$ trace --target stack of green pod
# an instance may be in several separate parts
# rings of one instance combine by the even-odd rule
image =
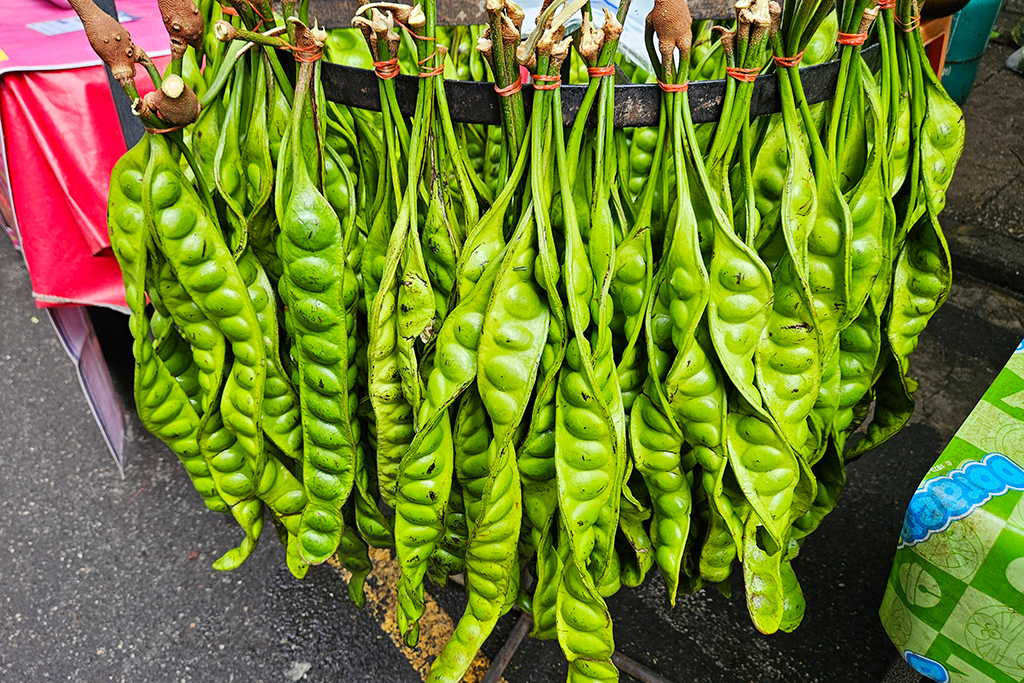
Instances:
[[[231,14],[211,0],[158,0],[172,36],[172,60],[164,75],[139,56],[159,92],[136,103],[151,132],[118,162],[112,173],[108,216],[112,246],[123,271],[136,361],[136,401],[143,424],[176,453],[209,508],[234,516],[244,537],[214,565],[234,569],[254,551],[268,511],[296,577],[334,556],[353,573],[348,594],[361,606],[371,547],[393,548],[400,568],[397,623],[407,644],[416,644],[426,582],[463,574],[469,601],[451,641],[433,664],[431,681],[459,681],[501,614],[516,606],[532,614],[534,637],[559,640],[573,681],[616,681],[612,624],[605,600],[622,586],[639,586],[655,566],[671,601],[711,584],[727,594],[742,580],[752,621],[765,634],[797,627],[805,607],[793,565],[802,543],[839,501],[847,463],[897,433],[915,407],[908,360],[923,329],[950,289],[949,255],[937,218],[963,142],[963,120],[927,64],[911,0],[883,8],[869,0],[740,3],[735,21],[691,25],[684,0],[657,0],[647,27],[653,74],[625,66],[633,80],[661,84],[659,126],[626,131],[613,126],[617,42],[626,10],[594,18],[586,0],[549,2],[532,34],[521,39],[522,10],[510,0],[491,3],[487,26],[438,29],[433,5],[365,5],[349,30],[311,30],[303,1],[275,17],[272,2],[232,2]],[[332,61],[377,69],[382,111],[368,112],[327,102],[319,76],[322,54]],[[500,92],[501,126],[460,125],[449,116],[444,77],[492,81]],[[726,90],[718,123],[693,125],[686,85],[690,79],[725,76]],[[832,58],[840,60],[836,97],[808,107],[798,68]],[[563,122],[558,76],[566,59],[587,87],[579,117]],[[782,113],[750,117],[756,75],[778,80]],[[414,117],[402,115],[391,76],[400,71],[421,76]],[[880,43],[881,67],[873,74],[861,56],[864,40]],[[518,87],[523,64],[535,87],[529,117]],[[94,28],[90,0],[74,0],[91,36],[112,27]],[[563,24],[578,11],[584,27],[567,37]],[[174,20],[194,15],[191,34]],[[178,111],[194,97],[189,118]]]

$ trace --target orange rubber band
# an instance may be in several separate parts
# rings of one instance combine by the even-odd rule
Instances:
[[[238,16],[237,10],[232,7],[228,7],[222,6],[221,9],[221,14],[231,16]]]
[[[741,82],[749,83],[753,83],[756,79],[760,72],[760,68],[751,68],[727,67],[725,71],[727,75]]]
[[[323,46],[318,46],[314,45],[304,49],[300,48],[292,48],[295,56],[294,57],[296,62],[305,63],[310,63],[315,62],[321,59],[323,54]]]
[[[918,29],[920,25],[920,16],[912,16],[909,21],[905,23],[898,15],[894,15],[895,22],[903,32],[908,33],[912,32]]]
[[[548,75],[538,74],[533,76],[535,90],[554,90],[560,87],[561,83],[561,78],[557,75]]]
[[[894,10],[896,5],[895,0],[879,0],[877,7],[879,10],[883,10],[887,9],[890,10]]]
[[[253,11],[260,19],[260,24],[268,20],[267,18],[254,3],[253,0],[247,0],[250,7]]]
[[[515,82],[503,88],[499,88],[495,83],[494,89],[497,94],[502,97],[509,97],[519,92],[522,87],[522,77],[520,75]]]
[[[867,38],[867,33],[857,33],[853,34],[841,32],[837,32],[837,43],[842,45],[853,46],[858,46],[863,44]]]
[[[433,69],[429,71],[423,72],[418,72],[418,77],[425,78],[442,75],[444,71],[445,67],[443,63]]]
[[[588,67],[587,70],[589,77],[594,78],[612,76],[615,74],[615,65],[609,65],[604,67]]]
[[[657,82],[662,91],[669,93],[683,93],[687,92],[689,84],[688,81],[678,84],[665,83],[659,80]]]
[[[444,65],[444,55],[442,54],[439,58],[440,62],[438,66],[428,71],[420,72],[417,74],[420,78],[424,78],[436,76],[443,74],[445,66]],[[424,63],[438,56],[438,52],[436,51],[420,61],[419,59],[417,63],[420,67],[423,67]]]
[[[400,72],[400,67],[398,61],[398,56],[388,60],[372,62],[374,69],[378,77],[383,80],[389,80],[395,78]]]
[[[418,34],[405,24],[401,22],[396,19],[395,23],[405,29],[409,33],[411,37],[417,40],[431,41],[436,42],[438,39],[425,36],[422,36]]]
[[[145,127],[145,132],[152,134],[165,134],[181,130],[186,126],[182,125],[179,125],[168,128],[157,129]]]
[[[775,63],[782,67],[797,67],[802,59],[805,51],[801,51],[801,52],[791,57],[779,56],[773,56]]]

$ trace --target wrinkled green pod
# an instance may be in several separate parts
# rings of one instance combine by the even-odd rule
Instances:
[[[234,358],[224,388],[220,407],[225,427],[237,437],[239,448],[249,462],[256,477],[261,472],[264,454],[262,430],[259,421],[262,411],[263,390],[266,374],[266,360],[257,317],[243,280],[216,224],[198,195],[182,174],[164,138],[156,138],[151,145],[152,154],[144,185],[143,202],[159,247],[169,262],[184,290],[206,317],[215,324],[230,343]],[[238,495],[247,500],[255,496],[255,480],[238,488]]]
[[[281,145],[281,156],[290,156],[290,187],[281,210],[279,253],[283,263],[283,297],[293,323],[293,356],[298,363],[303,439],[303,481],[309,501],[302,517],[299,532],[299,549],[304,559],[313,564],[322,563],[335,552],[344,528],[341,510],[354,484],[358,434],[352,431],[355,407],[349,393],[349,350],[346,307],[353,303],[345,298],[345,248],[340,224],[331,206],[313,184],[298,144],[305,122],[300,104],[294,113],[290,137]],[[295,101],[304,102],[312,70],[308,67],[300,79]]]

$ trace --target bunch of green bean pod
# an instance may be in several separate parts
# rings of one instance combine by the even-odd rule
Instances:
[[[796,571],[801,544],[840,500],[847,463],[898,433],[914,409],[910,357],[925,326],[950,289],[950,256],[937,218],[964,140],[962,118],[927,64],[912,0],[881,7],[875,0],[740,2],[735,21],[692,23],[684,0],[657,0],[646,24],[650,74],[616,54],[628,3],[596,17],[586,0],[548,2],[529,36],[521,37],[522,10],[510,0],[491,1],[483,27],[437,27],[434,5],[367,4],[347,30],[313,30],[301,0],[282,18],[269,1],[191,6],[191,0],[159,0],[171,36],[172,58],[164,74],[140,57],[158,91],[135,102],[149,132],[112,170],[108,212],[111,243],[124,275],[136,364],[135,397],[141,421],[176,453],[208,508],[234,516],[242,539],[213,566],[232,570],[254,552],[268,512],[296,577],[333,557],[352,573],[348,595],[361,607],[371,548],[392,548],[399,567],[397,624],[407,645],[416,646],[427,584],[462,573],[469,601],[451,639],[431,668],[430,681],[460,681],[500,616],[516,605],[533,615],[533,637],[559,641],[573,681],[617,681],[609,595],[660,576],[672,604],[710,584],[727,594],[742,582],[752,623],[765,634],[797,628],[805,609]],[[319,68],[322,59],[377,71],[381,111],[363,111],[327,101]],[[615,129],[616,70],[661,88],[658,127]],[[453,122],[444,79],[492,81],[499,96],[500,126]],[[840,62],[835,98],[808,106],[799,67],[834,57]],[[720,120],[693,124],[688,81],[726,78]],[[781,113],[752,117],[756,77],[777,81]],[[586,87],[576,119],[564,122],[560,79],[565,73]],[[420,77],[414,114],[403,109],[393,79],[399,72]],[[121,27],[96,21],[84,0],[74,0],[91,37],[106,38]],[[863,45],[877,40],[882,57],[875,73],[861,55]],[[520,89],[525,71],[534,87],[528,116]],[[583,25],[573,40],[564,24],[579,11]],[[121,83],[137,98],[130,74]]]

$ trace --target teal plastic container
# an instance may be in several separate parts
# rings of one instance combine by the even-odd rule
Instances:
[[[942,77],[942,83],[950,96],[959,104],[963,104],[972,90],[981,59],[986,49],[989,39],[1002,4],[1002,0],[971,0],[968,5],[953,15],[950,42],[948,47]]]

